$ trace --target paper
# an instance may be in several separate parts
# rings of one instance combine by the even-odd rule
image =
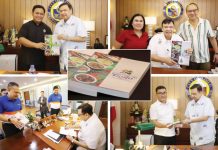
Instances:
[[[63,136],[59,134],[54,132],[50,129],[50,131],[49,129],[46,133],[42,134],[51,140],[56,143],[59,143],[63,137]]]
[[[71,135],[69,136],[76,137],[77,136],[75,131],[73,130],[75,129],[65,129],[65,127],[61,127],[60,130],[60,134],[67,135]]]

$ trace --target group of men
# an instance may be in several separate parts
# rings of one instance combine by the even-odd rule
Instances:
[[[215,110],[211,99],[203,95],[203,90],[201,84],[195,84],[190,87],[190,91],[191,99],[188,103],[185,112],[185,120],[181,121],[182,125],[190,126],[190,142],[194,149],[199,146],[214,145],[215,141],[215,122],[214,118],[215,114]],[[181,128],[181,124],[178,125],[174,124],[174,120],[175,112],[173,107],[171,103],[167,101],[167,92],[166,87],[162,86],[157,86],[156,91],[157,101],[151,105],[150,110],[150,118],[155,125],[154,136],[154,145],[176,145],[176,134],[179,134],[179,128]]]
[[[21,66],[22,70],[28,70],[30,67],[30,65],[35,65],[36,70],[43,71],[45,70],[45,57],[44,50],[46,46],[44,38],[47,34],[51,35],[52,31],[50,27],[44,23],[43,24],[43,19],[45,15],[45,8],[41,5],[34,5],[32,11],[33,20],[23,24],[18,34],[19,42],[22,46],[20,58]],[[67,71],[67,51],[70,49],[86,49],[85,37],[87,36],[87,32],[85,26],[82,21],[82,20],[72,15],[73,13],[73,9],[72,5],[68,2],[64,2],[59,6],[59,10],[61,19],[56,25],[53,34],[57,35],[57,37],[61,44],[59,61],[60,65],[60,71]]]
[[[93,106],[87,103],[84,103],[78,107],[78,115],[80,118],[81,122],[80,126],[80,130],[77,138],[69,136],[66,138],[71,141],[78,150],[89,149],[104,150],[106,145],[106,134],[104,126],[98,117],[93,111]],[[6,138],[15,134],[22,133],[24,129],[23,127],[23,123],[19,120],[13,117],[11,117],[22,110],[22,103],[19,98],[20,92],[19,85],[14,82],[10,82],[7,87],[7,94],[0,96],[0,121],[2,121],[2,127],[4,134]],[[53,86],[53,93],[49,96],[48,101],[48,109],[50,109],[50,113],[51,115],[59,113],[62,101],[62,97],[59,91],[59,86]],[[41,95],[38,100],[40,107],[41,117],[47,116],[47,99],[44,95],[44,91],[41,91]]]
[[[199,6],[195,3],[191,3],[186,6],[186,13],[188,17],[187,21],[181,24],[179,30],[177,34],[174,34],[175,29],[174,25],[174,21],[171,19],[164,19],[162,22],[162,33],[159,33],[153,36],[149,42],[148,49],[151,50],[151,58],[153,67],[169,68],[180,68],[180,65],[172,59],[171,60],[171,55],[172,41],[191,41],[191,48],[186,50],[190,56],[190,63],[187,69],[198,70],[210,70],[211,63],[210,58],[210,54],[208,40],[208,38],[213,48],[215,53],[213,59],[213,63],[218,63],[218,49],[217,45],[216,36],[212,29],[212,28],[208,20],[199,17]]]

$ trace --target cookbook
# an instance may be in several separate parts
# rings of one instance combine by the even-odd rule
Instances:
[[[44,52],[46,56],[51,56],[60,55],[60,50],[61,44],[57,37],[57,35],[45,35],[44,39],[45,41],[46,46],[45,48],[45,52]]]

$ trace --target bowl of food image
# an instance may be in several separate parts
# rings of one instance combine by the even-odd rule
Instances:
[[[101,58],[97,58],[96,61],[101,64],[105,66],[109,66],[113,65],[113,61],[112,61],[108,59]]]
[[[77,71],[77,72],[81,72],[82,73],[90,71],[90,68],[88,66],[84,65],[80,67],[79,68]]]
[[[96,78],[89,74],[81,73],[80,74],[76,74],[74,77],[75,80],[79,82],[86,83],[94,83],[98,80]]]
[[[79,57],[69,57],[68,62],[68,66],[71,67],[77,67],[82,65],[85,61],[85,60]]]
[[[87,61],[87,65],[91,68],[96,70],[100,70],[104,69],[104,65],[101,64],[97,62],[93,61],[89,61],[88,63]]]

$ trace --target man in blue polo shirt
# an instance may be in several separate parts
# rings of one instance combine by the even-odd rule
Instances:
[[[6,137],[13,135],[17,133],[22,132],[22,129],[23,125],[20,121],[15,118],[11,118],[11,116],[15,114],[19,111],[22,110],[22,106],[21,101],[18,97],[19,97],[20,89],[19,91],[19,86],[18,84],[14,82],[10,82],[8,85],[7,90],[8,88],[8,95],[2,96],[0,98],[0,121],[4,122],[3,123],[3,127],[2,125]]]
[[[59,113],[62,101],[62,96],[63,95],[59,94],[59,86],[54,86],[53,89],[53,94],[50,95],[48,100],[49,106],[49,107],[51,110],[51,115],[55,114],[58,115],[58,113]]]

